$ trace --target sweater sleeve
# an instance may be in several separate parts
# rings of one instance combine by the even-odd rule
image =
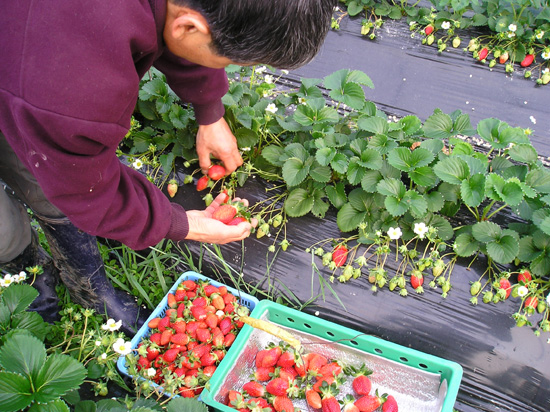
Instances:
[[[187,61],[174,55],[166,48],[160,58],[154,63],[155,67],[165,74],[169,85],[182,101],[192,104],[195,112],[195,116],[199,124],[206,125],[213,123],[220,119],[224,114],[224,107],[221,99],[228,90],[228,81],[226,73],[224,69],[214,69],[201,66]]]

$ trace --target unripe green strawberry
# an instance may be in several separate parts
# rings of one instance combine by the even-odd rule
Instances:
[[[489,63],[489,67],[491,68],[495,66],[496,64],[497,63],[495,59],[491,60]]]
[[[426,40],[426,43],[429,45],[433,44],[434,40],[435,40],[435,36],[432,34],[428,36]]]
[[[546,310],[547,306],[546,302],[542,300],[538,302],[537,309],[537,310],[539,313],[543,313]]]
[[[470,290],[471,295],[474,296],[478,294],[480,292],[481,288],[481,282],[477,281],[472,283]]]
[[[287,239],[283,239],[285,240],[281,241],[280,245],[282,250],[285,251],[286,251],[289,245],[289,243]]]
[[[461,42],[461,41],[460,37],[456,36],[453,40],[452,42],[452,46],[455,48],[458,48],[460,46]]]
[[[541,78],[541,83],[545,85],[549,83],[550,83],[550,72],[545,72]]]

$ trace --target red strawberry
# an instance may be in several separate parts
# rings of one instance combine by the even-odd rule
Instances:
[[[183,386],[179,388],[180,397],[181,396],[185,398],[194,398],[195,396],[194,390],[191,389],[184,386]]]
[[[271,377],[270,375],[274,373],[275,368],[273,367],[257,367],[254,373],[254,377],[257,381],[264,382],[268,381],[272,378]]]
[[[379,396],[377,390],[374,395],[367,395],[363,396],[355,401],[355,404],[361,412],[370,412],[374,411],[380,407],[385,401],[386,395]]]
[[[285,368],[278,367],[278,377],[282,378],[286,380],[292,381],[296,378],[297,374],[297,373],[293,367]]]
[[[273,366],[277,365],[277,363],[282,353],[282,349],[278,346],[274,347],[266,350],[261,358],[261,362],[260,366],[267,367]]]
[[[280,412],[294,412],[294,406],[291,400],[286,396],[276,396],[273,400],[273,404],[275,411]]]
[[[208,171],[208,175],[211,179],[215,181],[219,180],[225,176],[226,174],[226,170],[223,166],[219,165],[212,165]]]
[[[525,303],[525,308],[531,308],[536,309],[538,305],[538,298],[535,296],[530,296],[526,298]]]
[[[172,324],[171,325],[171,326],[176,334],[181,333],[185,333],[186,331],[186,322],[182,319],[178,319],[177,321]]]
[[[419,271],[413,271],[413,273],[411,276],[411,280],[410,278],[411,285],[415,290],[421,287],[422,287],[424,280],[422,273]]]
[[[330,385],[336,381],[335,377],[333,376],[328,376],[326,377],[320,377],[317,381],[313,386],[313,389],[318,392],[321,393],[321,388],[324,386]]]
[[[231,318],[227,317],[224,317],[219,323],[219,327],[222,333],[225,335],[231,331],[232,327],[232,325]]]
[[[206,353],[200,357],[200,362],[203,368],[204,367],[205,367],[214,365],[218,360],[217,356],[215,354],[211,353]]]
[[[235,334],[231,333],[228,333],[224,338],[224,346],[226,347],[230,347],[234,341],[236,337]]]
[[[163,359],[166,363],[170,363],[174,362],[177,357],[177,356],[179,353],[179,349],[169,349],[162,355]]]
[[[243,222],[247,222],[248,221],[245,217],[239,216],[238,216],[234,218],[228,223],[226,224],[231,226],[235,225],[235,226]]]
[[[153,333],[149,338],[150,341],[155,344],[160,345],[160,342],[161,334],[157,332],[155,333]]]
[[[211,301],[212,307],[213,305],[216,310],[224,310],[225,306],[225,302],[223,301],[223,297],[218,293],[216,293],[211,296]]]
[[[260,382],[254,381],[249,381],[243,385],[242,389],[247,392],[249,396],[256,397],[263,397],[265,393],[265,388]]]
[[[215,329],[213,328],[217,327],[218,321],[218,317],[213,313],[209,313],[206,317],[205,322],[210,329]]]
[[[281,396],[286,395],[290,385],[289,386],[289,381],[282,378],[275,378],[273,379],[267,383],[266,387],[266,391],[271,394],[277,396]]]
[[[358,407],[355,404],[355,399],[352,395],[348,394],[343,400],[344,405],[343,410],[343,412],[360,412]]]
[[[160,352],[159,349],[154,346],[149,346],[147,349],[147,359],[150,361],[152,361],[157,358]]]
[[[158,317],[156,317],[152,319],[148,322],[148,327],[151,329],[156,329],[158,326],[160,322],[160,318]]]
[[[145,369],[147,369],[151,367],[151,361],[146,357],[140,356],[138,360],[137,365],[138,370]]]
[[[227,224],[233,220],[237,213],[237,209],[233,206],[229,204],[223,204],[214,211],[212,215],[212,218],[221,222]]]
[[[171,336],[171,342],[177,345],[179,345],[183,346],[188,344],[189,342],[189,336],[185,333],[178,333]]]
[[[168,306],[172,309],[176,309],[178,306],[178,304],[174,294],[170,293],[167,296],[167,302]]]
[[[311,370],[318,373],[321,368],[322,367],[328,363],[328,359],[322,355],[315,353],[303,355],[308,357],[308,369],[306,370]]]
[[[305,393],[306,399],[308,405],[315,409],[321,409],[322,407],[322,403],[320,394],[316,391],[312,389],[308,389]]]
[[[174,295],[176,299],[177,302],[183,302],[185,299],[187,295],[186,294],[186,290],[182,287],[178,287],[174,293]]]
[[[506,292],[505,299],[506,299],[510,296],[511,290],[511,284],[509,280],[505,278],[501,278],[499,281],[500,288],[504,289]]]
[[[293,366],[294,366],[295,362],[294,354],[293,352],[285,351],[280,356],[277,362],[277,366],[279,366],[283,368],[289,368]]]
[[[209,177],[205,175],[198,179],[196,186],[196,190],[199,191],[201,191],[207,188],[208,186],[209,181]]]
[[[172,334],[173,336],[173,331],[170,329],[166,329],[162,332],[160,340],[160,345],[164,346],[168,344],[171,340]]]
[[[185,280],[182,283],[183,288],[188,291],[194,291],[196,288],[197,287],[197,283],[193,280],[189,279]]]
[[[531,65],[533,63],[534,59],[534,54],[527,54],[524,59],[520,64],[523,67],[527,67]]]
[[[170,324],[170,320],[169,316],[164,316],[159,322],[157,326],[159,332],[163,332],[169,325]]]
[[[195,305],[191,307],[191,313],[194,318],[199,321],[201,320],[205,320],[207,316],[207,314],[206,310],[204,306],[195,306]]]
[[[211,365],[203,368],[203,375],[208,376],[206,377],[211,377],[215,371],[217,367],[215,366],[217,365]]]
[[[486,59],[487,55],[488,55],[489,51],[487,48],[483,48],[479,53],[478,56],[478,60],[481,61],[485,59]]]
[[[340,375],[342,372],[342,367],[336,362],[331,362],[321,367],[319,370],[320,375],[324,377],[331,377]]]
[[[427,36],[428,36],[433,32],[434,28],[432,25],[429,25],[425,27],[424,31],[426,35]]]
[[[177,192],[178,188],[178,185],[176,180],[172,179],[173,180],[170,180],[167,186],[167,192],[171,198],[173,198]]]
[[[344,265],[346,262],[348,254],[348,250],[346,246],[344,245],[338,245],[333,251],[332,255],[332,259],[336,266],[336,267],[340,267]]]
[[[389,395],[384,403],[382,407],[382,411],[385,412],[398,412],[398,405],[395,399],[392,395]]]
[[[198,328],[196,332],[197,340],[204,343],[204,342],[208,342],[212,337],[212,334],[208,329],[204,328]]]
[[[522,282],[525,284],[526,284],[532,280],[532,277],[530,273],[526,268],[525,270],[524,270],[518,274],[518,282]]]

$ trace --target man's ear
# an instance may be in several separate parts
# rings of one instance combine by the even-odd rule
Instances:
[[[198,12],[191,9],[185,8],[172,20],[170,29],[174,38],[180,39],[184,36],[191,34],[197,34],[210,35],[210,31],[209,26],[205,18]]]

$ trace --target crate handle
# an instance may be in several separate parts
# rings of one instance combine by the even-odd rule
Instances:
[[[265,320],[253,318],[246,316],[240,316],[239,320],[248,325],[254,328],[259,329],[281,339],[289,344],[297,350],[299,350],[301,346],[300,340],[296,339],[292,334],[273,323]]]

